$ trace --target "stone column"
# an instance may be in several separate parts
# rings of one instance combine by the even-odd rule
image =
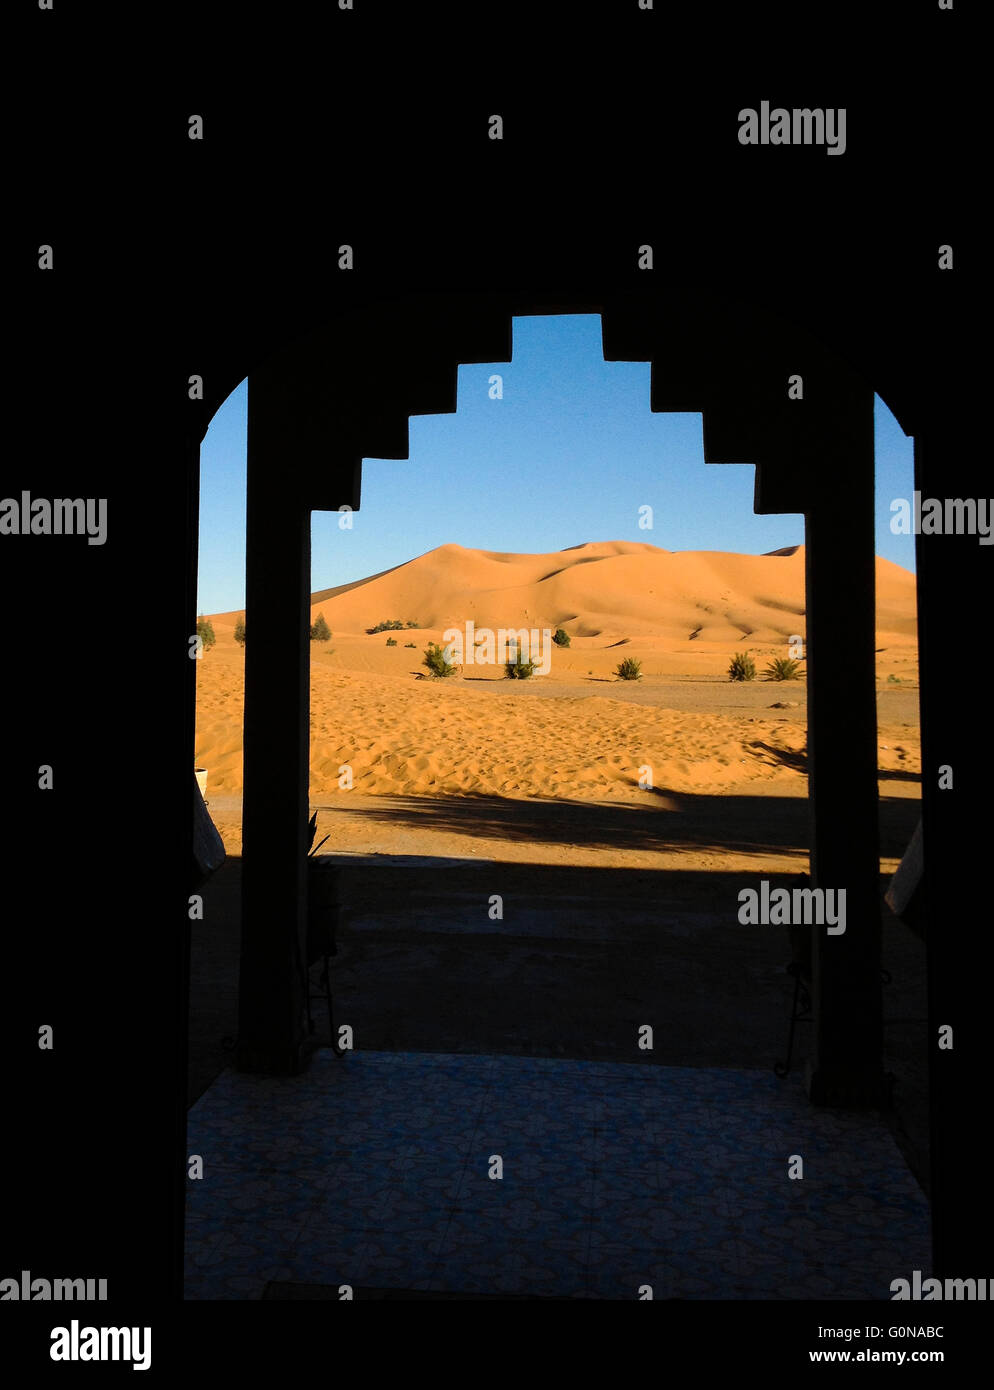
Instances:
[[[289,1075],[306,1067],[306,836],[308,813],[309,716],[310,512],[303,500],[283,420],[289,405],[277,374],[262,370],[249,377],[248,414],[243,843],[243,895],[237,1064],[243,1070]]]
[[[830,470],[820,470],[805,519],[809,800],[812,820],[811,867],[815,887],[845,891],[846,930],[842,935],[828,935],[825,926],[815,928],[813,958],[813,1054],[806,1067],[807,1090],[814,1103],[844,1105],[880,1104],[885,1096],[882,1065],[881,924],[879,901],[879,854],[875,663],[875,575],[873,394],[855,388],[833,400],[833,435],[839,451]]]

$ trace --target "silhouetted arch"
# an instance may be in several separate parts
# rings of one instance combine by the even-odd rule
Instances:
[[[455,412],[458,365],[510,361],[512,319],[523,314],[599,313],[606,359],[652,362],[651,409],[702,413],[706,462],[755,464],[755,510],[805,514],[807,569],[809,764],[813,876],[817,886],[847,891],[847,933],[814,941],[814,1055],[807,1080],[814,1100],[876,1102],[883,1099],[874,644],[873,390],[812,337],[743,302],[689,294],[661,297],[553,293],[408,296],[356,305],[322,321],[249,372],[246,610],[255,638],[246,650],[243,834],[244,909],[240,999],[240,1066],[290,1072],[305,1064],[304,1009],[293,955],[303,947],[306,919],[305,833],[308,818],[310,510],[360,506],[362,457],[407,458],[410,415]],[[296,613],[295,660],[286,653],[288,612]],[[799,372],[805,381],[803,401],[788,397],[788,379]],[[845,532],[847,565],[835,564],[840,529]],[[275,747],[271,730],[296,730]],[[844,667],[835,657],[844,642],[850,647]]]

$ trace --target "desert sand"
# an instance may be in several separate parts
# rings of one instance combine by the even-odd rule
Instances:
[[[423,854],[598,865],[765,867],[770,871],[804,867],[798,846],[743,844],[741,833],[721,831],[745,813],[757,821],[755,798],[805,798],[806,690],[804,680],[770,683],[760,678],[770,658],[788,655],[788,639],[804,635],[804,547],[758,556],[716,552],[669,552],[642,542],[599,542],[541,555],[488,552],[448,544],[377,576],[313,594],[312,622],[322,613],[334,636],[312,644],[310,794],[329,851]],[[916,798],[919,793],[915,579],[910,572],[877,558],[877,670],[881,798]],[[242,611],[211,615],[217,642],[198,664],[196,763],[207,768],[210,810],[230,854],[239,854],[244,650],[233,638]],[[459,676],[430,679],[422,663],[425,646],[471,620],[477,628],[565,629],[571,646],[552,648],[549,675],[507,681],[503,664],[463,664]],[[614,809],[611,834],[584,833],[581,844],[542,831],[540,820],[530,837],[474,834],[472,818],[438,814],[440,798],[510,809],[510,801],[543,801],[573,816]],[[659,847],[647,845],[644,827],[625,845],[625,814],[644,809],[709,827],[705,836],[659,835]],[[729,683],[728,664],[733,652],[749,652],[758,668],[755,682]],[[642,679],[623,682],[614,672],[625,656],[641,661]],[[417,624],[397,632],[367,632],[385,619]],[[893,853],[881,860],[884,871],[897,867]]]

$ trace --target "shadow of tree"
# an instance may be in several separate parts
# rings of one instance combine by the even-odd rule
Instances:
[[[757,751],[761,761],[770,766],[784,766],[807,776],[809,769],[809,761],[807,751],[779,747],[760,740],[754,740],[747,746]],[[878,771],[878,779],[901,782],[921,782],[921,773],[903,769],[888,769],[880,767]]]
[[[758,854],[786,852],[806,857],[808,852],[809,820],[807,799],[786,797],[712,796],[671,792],[662,787],[645,792],[646,802],[639,804],[593,803],[567,800],[519,799],[469,794],[461,796],[399,796],[382,798],[382,805],[365,806],[361,814],[380,824],[447,832],[496,841],[523,841],[607,849],[660,850],[679,847]]]
[[[766,757],[760,757],[760,761],[772,766],[784,766],[807,775],[808,771],[808,755],[806,750],[796,750],[778,747],[760,740],[754,740],[747,744],[749,748],[756,750],[761,754],[766,754]]]

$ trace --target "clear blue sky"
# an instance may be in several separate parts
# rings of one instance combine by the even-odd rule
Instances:
[[[753,515],[754,466],[704,464],[701,414],[652,414],[649,403],[650,364],[603,361],[599,315],[514,318],[512,362],[459,366],[457,409],[455,414],[411,417],[409,460],[364,460],[361,505],[350,532],[339,529],[337,512],[312,514],[312,591],[349,582],[401,563],[447,542],[488,550],[540,553],[598,540],[641,540],[669,550],[720,550],[757,554],[804,541],[803,517]],[[244,607],[246,410],[248,384],[243,381],[215,415],[201,449],[200,555],[198,612],[215,613]],[[890,534],[890,499],[913,496],[912,445],[882,401],[875,399],[877,553],[914,571],[914,537]],[[503,400],[490,399],[489,377],[496,372],[503,377]],[[654,529],[638,528],[639,507],[653,507]]]

